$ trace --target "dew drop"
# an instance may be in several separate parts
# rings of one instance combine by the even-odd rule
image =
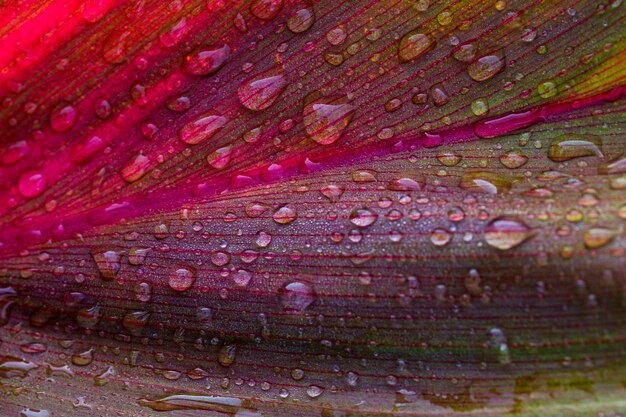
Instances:
[[[208,75],[216,73],[228,60],[231,54],[231,49],[229,45],[224,44],[224,46],[212,48],[205,47],[197,48],[185,57],[183,63],[183,68],[188,74],[197,75]]]
[[[281,10],[284,4],[284,0],[255,0],[250,7],[250,11],[252,15],[260,19],[265,20],[270,20],[276,17]]]
[[[485,81],[492,78],[503,70],[505,66],[505,60],[503,56],[490,55],[486,55],[472,62],[468,67],[468,75],[474,80],[480,82]]]
[[[120,261],[121,257],[120,253],[115,251],[109,250],[98,250],[91,253],[95,262],[101,277],[104,281],[109,281],[114,279],[121,268],[121,263]]]
[[[297,212],[293,206],[289,205],[286,205],[281,207],[274,213],[272,217],[275,222],[281,224],[287,224],[292,222],[297,219]]]
[[[296,11],[289,17],[287,21],[287,25],[288,29],[294,33],[301,33],[306,31],[312,26],[315,21],[315,16],[313,10],[308,8],[303,8]]]
[[[315,293],[312,285],[301,281],[295,281],[287,284],[280,289],[280,300],[284,310],[294,312],[300,312],[307,308],[315,299]]]
[[[196,277],[196,272],[192,268],[182,267],[173,270],[169,277],[169,285],[173,290],[178,291],[184,291],[190,288],[194,284]]]
[[[205,141],[211,137],[223,127],[228,121],[225,117],[211,113],[207,113],[184,125],[179,132],[179,138],[184,142],[191,145],[194,145]]]
[[[20,176],[18,182],[18,190],[20,194],[26,198],[33,198],[43,193],[47,187],[47,183],[46,178],[42,173],[35,171],[27,171]]]
[[[69,130],[73,127],[76,122],[78,118],[78,112],[75,107],[69,104],[61,104],[52,111],[50,117],[50,124],[53,130],[60,132],[65,132]]]
[[[435,40],[428,35],[418,32],[409,32],[401,38],[398,49],[398,55],[401,62],[413,61],[431,50],[435,47]]]
[[[515,217],[507,216],[501,216],[491,221],[485,228],[484,235],[486,242],[491,246],[500,250],[507,250],[516,247],[534,235],[531,230],[525,223]]]
[[[353,211],[350,216],[350,222],[359,227],[366,227],[371,225],[377,221],[379,215],[375,213],[366,208],[360,208]]]
[[[238,97],[243,106],[254,111],[258,111],[266,109],[273,104],[287,86],[287,82],[282,72],[278,70],[270,70],[243,81],[238,88]]]
[[[227,146],[216,149],[207,156],[207,161],[209,165],[216,169],[222,169],[226,167],[230,161],[232,153],[231,150],[231,146]]]
[[[331,144],[337,141],[349,124],[355,109],[352,105],[348,103],[346,97],[320,97],[316,94],[311,94],[305,100],[305,104],[303,112],[304,124],[307,133],[311,139],[320,144],[327,145]]]

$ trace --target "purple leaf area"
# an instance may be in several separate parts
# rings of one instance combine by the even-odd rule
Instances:
[[[337,1],[275,0],[197,1],[28,0],[0,5],[0,416],[40,417],[81,416],[351,417],[360,416],[618,416],[626,412],[626,277],[625,273],[626,167],[624,122],[626,114],[625,7],[621,0],[514,1],[419,0]]]

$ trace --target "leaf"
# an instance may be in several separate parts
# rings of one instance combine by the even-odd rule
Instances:
[[[619,0],[600,5],[591,1],[382,1],[320,2],[271,0],[190,2],[128,1],[32,1],[0,4],[2,50],[0,56],[2,107],[0,238],[0,414],[47,416],[139,415],[322,416],[377,415],[610,415],[624,411],[624,276],[624,81],[624,5]]]

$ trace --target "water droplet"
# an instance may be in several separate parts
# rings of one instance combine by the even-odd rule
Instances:
[[[486,55],[472,62],[468,67],[468,75],[474,80],[480,82],[485,81],[492,78],[505,68],[505,60],[503,56],[490,55]]]
[[[197,48],[185,57],[183,63],[183,67],[186,72],[193,75],[208,75],[213,74],[219,70],[228,60],[231,53],[231,49],[229,45],[224,44],[223,46],[211,48],[205,47]]]
[[[104,281],[109,281],[114,279],[121,268],[121,254],[118,252],[110,250],[98,250],[91,253],[95,262],[101,277]]]
[[[184,267],[180,267],[173,270],[169,277],[169,285],[173,290],[180,291],[184,291],[190,288],[194,284],[196,277],[196,272],[191,268]]]
[[[446,230],[441,228],[436,228],[438,229],[433,230],[430,237],[431,242],[436,246],[444,246],[448,244],[451,240],[452,236],[450,232]]]
[[[287,86],[287,82],[282,72],[278,70],[273,69],[252,77],[242,82],[238,89],[238,96],[243,106],[251,110],[256,111],[264,110],[273,104]]]
[[[216,149],[207,156],[207,161],[209,165],[216,169],[222,169],[226,167],[230,161],[232,152],[231,151],[231,146],[227,146]]]
[[[280,296],[281,304],[286,311],[296,312],[300,312],[307,308],[315,299],[315,293],[312,285],[305,282],[295,281],[287,284],[280,289]]]
[[[468,172],[461,177],[461,187],[472,192],[480,192],[495,195],[501,193],[506,190],[510,189],[512,181],[511,179],[505,176],[489,172]]]
[[[336,46],[341,44],[346,41],[347,35],[345,31],[342,27],[337,27],[328,31],[326,35],[327,41],[332,45]]]
[[[456,165],[461,161],[462,157],[459,155],[453,152],[449,151],[441,151],[437,156],[437,158],[442,165],[450,167]]]
[[[218,361],[220,365],[227,367],[233,364],[235,360],[236,356],[236,345],[225,345],[221,347],[218,353]]]
[[[366,227],[372,225],[378,218],[378,214],[375,213],[366,208],[361,208],[353,211],[350,216],[350,222],[359,227]]]
[[[313,10],[308,8],[303,8],[296,11],[291,14],[287,21],[287,26],[289,30],[295,33],[301,33],[307,30],[312,26],[315,21],[315,16]]]
[[[537,87],[537,90],[539,94],[542,98],[549,98],[555,96],[558,92],[557,87],[555,83],[551,81],[546,81],[542,83]]]
[[[232,273],[230,277],[237,286],[242,287],[246,287],[249,283],[251,281],[252,275],[247,270],[243,269],[238,269],[238,270]]]
[[[71,129],[75,124],[78,118],[78,112],[75,107],[69,104],[61,104],[52,111],[50,117],[50,124],[53,130],[60,132],[65,132]]]
[[[1,162],[6,165],[11,165],[17,162],[29,153],[28,141],[22,140],[11,144],[0,156]]]
[[[42,173],[35,171],[27,171],[20,176],[18,182],[18,190],[20,194],[26,198],[33,198],[43,193],[47,187],[47,183],[46,178]]]
[[[151,315],[149,311],[128,311],[122,321],[123,327],[130,332],[133,336],[140,336],[149,320]]]
[[[207,113],[184,125],[179,132],[179,138],[184,142],[188,144],[193,145],[203,142],[211,137],[225,125],[228,121],[225,117],[211,113]]]
[[[281,10],[284,4],[284,0],[255,0],[250,7],[250,11],[252,15],[260,19],[265,20],[270,20],[277,16]]]
[[[587,249],[596,249],[604,246],[610,243],[614,239],[617,234],[615,230],[603,227],[592,227],[584,232],[583,237],[584,244]]]
[[[326,145],[332,144],[338,140],[350,122],[352,116],[355,109],[347,100],[345,97],[320,97],[315,93],[308,96],[305,100],[305,104],[303,112],[304,123],[306,131],[310,138],[319,144]]]
[[[151,400],[143,398],[136,402],[141,406],[148,407],[156,411],[193,410],[200,410],[229,415],[233,416],[238,413],[242,405],[242,399],[234,397],[207,396],[190,394],[180,394],[167,396],[159,399]]]
[[[508,216],[501,216],[491,221],[485,228],[484,235],[486,242],[491,246],[500,250],[507,250],[516,247],[534,235],[532,231],[524,222],[514,217]]]
[[[3,356],[0,360],[0,378],[10,378],[17,377],[24,378],[33,370],[38,368],[38,365],[33,362],[20,359],[15,357],[9,356]]]
[[[563,162],[572,159],[582,157],[593,156],[602,157],[602,142],[600,138],[592,135],[565,134],[552,141],[548,152],[548,156],[552,161],[559,162]]]
[[[510,169],[515,169],[525,165],[529,158],[520,151],[515,150],[511,150],[500,156],[499,160],[500,160],[501,164]]]
[[[323,391],[324,393],[324,388],[321,387],[316,385],[310,385],[307,389],[306,391],[307,395],[311,398],[316,398],[322,395]]]
[[[469,63],[475,58],[477,50],[476,44],[472,42],[468,42],[457,46],[453,52],[453,57],[461,62]]]
[[[166,29],[165,31],[160,34],[159,39],[162,44],[166,47],[171,47],[175,45],[180,42],[185,35],[189,32],[190,28],[185,17],[181,17],[178,21]]]
[[[276,223],[283,224],[287,224],[292,222],[297,219],[297,212],[293,206],[289,205],[286,205],[281,207],[274,213],[272,218]]]
[[[127,182],[131,183],[137,181],[145,175],[146,171],[150,166],[150,159],[146,156],[140,153],[128,160],[121,170],[121,175],[123,179]]]
[[[329,184],[324,186],[321,188],[321,193],[332,202],[337,201],[341,196],[344,192],[344,188],[341,186],[333,184]]]
[[[398,53],[399,57],[402,62],[411,61],[416,59],[433,49],[435,46],[435,40],[428,35],[417,32],[409,32],[401,38],[399,45]]]
[[[487,102],[486,99],[477,99],[471,103],[471,108],[473,113],[477,116],[483,116],[487,114],[489,110],[489,107]]]
[[[404,192],[413,191],[419,191],[422,187],[422,183],[414,179],[410,178],[398,178],[390,181],[387,188],[392,191],[406,191]]]
[[[73,354],[71,360],[74,365],[81,366],[86,366],[90,364],[93,360],[94,349],[92,348],[91,348],[84,351]]]
[[[128,260],[129,264],[137,266],[143,264],[147,255],[150,251],[150,248],[144,248],[132,247],[129,251]]]

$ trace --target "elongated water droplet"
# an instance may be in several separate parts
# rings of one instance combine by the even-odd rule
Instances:
[[[304,123],[306,131],[310,138],[319,144],[326,145],[332,144],[338,140],[349,123],[354,111],[354,107],[350,104],[345,97],[320,97],[315,94],[311,94],[305,100],[305,104],[303,112]]]
[[[566,134],[554,140],[553,140],[548,151],[548,157],[555,162],[561,162],[580,157],[595,156],[602,157],[602,143],[600,138],[592,135]]]
[[[604,227],[592,227],[584,232],[583,237],[584,243],[586,248],[591,249],[596,249],[604,246],[610,243],[614,239],[618,231]]]
[[[99,272],[103,280],[108,281],[112,280],[115,278],[121,267],[120,261],[121,257],[120,253],[115,251],[109,250],[97,250],[92,253],[92,256],[95,262]]]
[[[197,144],[207,140],[222,128],[228,121],[225,117],[211,113],[207,113],[184,125],[179,132],[179,138],[184,142],[191,145]]]
[[[507,216],[502,216],[491,221],[485,228],[484,235],[486,242],[491,246],[500,250],[507,250],[516,247],[534,235],[529,227],[523,222],[515,217]]]
[[[405,62],[414,60],[418,58],[431,50],[435,47],[435,40],[428,35],[418,32],[409,32],[401,38],[398,49],[398,55],[401,61]]]
[[[359,227],[366,227],[372,225],[378,218],[378,214],[377,214],[366,208],[360,208],[353,211],[350,216],[350,222]]]
[[[495,55],[486,55],[472,62],[468,67],[468,75],[474,80],[480,82],[485,81],[492,78],[505,68],[505,61],[504,57]]]
[[[217,149],[210,153],[207,157],[207,163],[214,168],[218,169],[222,169],[226,167],[230,161],[231,157],[231,146],[226,146]]]
[[[283,307],[286,311],[296,312],[300,312],[307,308],[315,299],[315,293],[312,285],[308,283],[300,281],[295,281],[287,284],[280,289],[280,300]]]
[[[282,72],[278,70],[270,70],[248,79],[242,82],[238,89],[238,96],[243,106],[251,110],[256,111],[264,110],[273,104],[287,86],[287,82]]]
[[[238,412],[242,405],[242,400],[235,397],[230,397],[208,396],[190,394],[188,395],[180,394],[167,396],[159,399],[151,400],[142,398],[136,402],[141,406],[148,407],[156,411],[193,410],[201,410],[205,411],[223,413],[227,415],[233,416]]]
[[[205,47],[197,48],[185,57],[183,63],[183,69],[188,73],[194,75],[208,75],[213,74],[219,70],[228,60],[231,54],[231,49],[229,45],[225,44],[223,46],[211,48]]]

